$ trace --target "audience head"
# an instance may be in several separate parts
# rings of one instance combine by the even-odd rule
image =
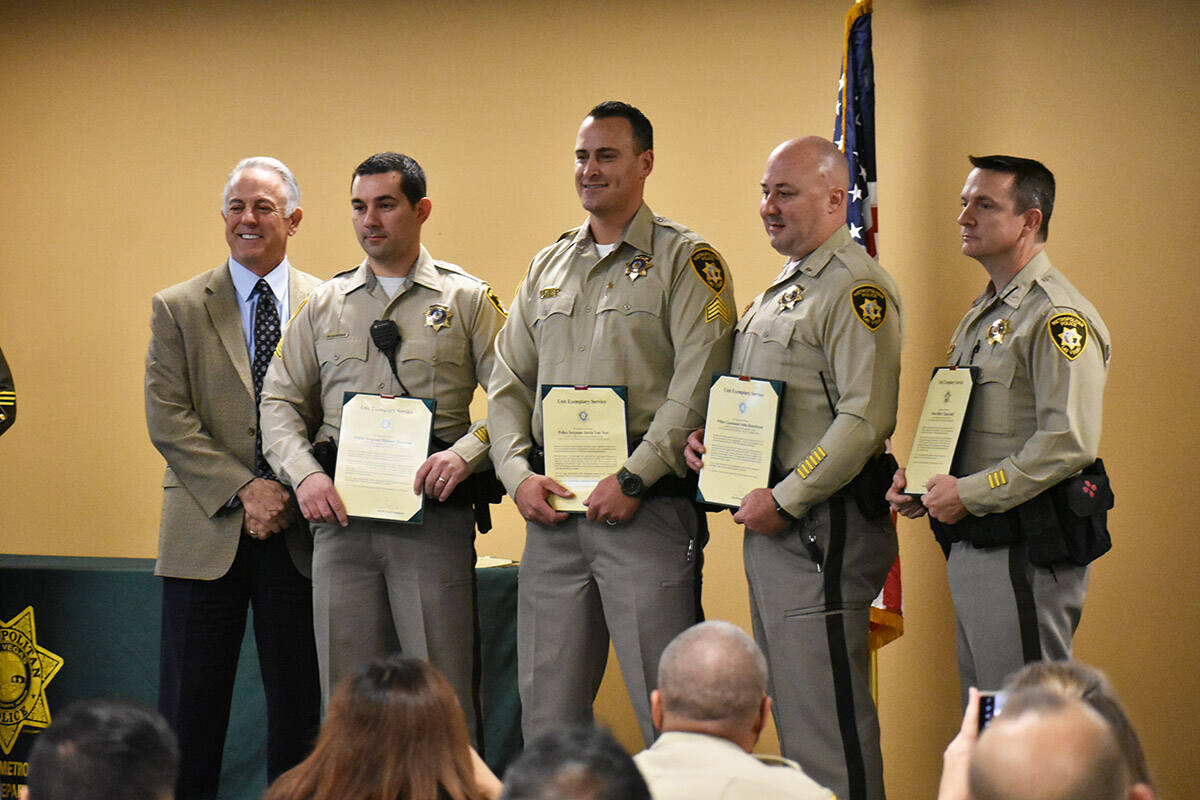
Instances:
[[[681,633],[667,646],[660,659],[657,688],[652,694],[652,713],[656,725],[663,731],[682,731],[704,733],[730,739],[748,751],[752,750],[765,721],[770,702],[766,695],[767,667],[763,654],[751,637],[730,622],[713,620],[695,625]]]
[[[1128,767],[1133,781],[1152,787],[1153,783],[1139,737],[1122,707],[1108,678],[1099,670],[1076,661],[1041,661],[1028,664],[1009,678],[1004,689],[1011,694],[1030,688],[1041,688],[1060,693],[1067,697],[1080,699],[1100,714],[1109,724]]]
[[[30,753],[28,784],[22,795],[23,800],[168,800],[173,797],[179,762],[179,752],[175,737],[163,718],[153,711],[128,702],[112,700],[90,700],[75,703],[56,716],[52,725],[37,737]]]
[[[593,726],[576,726],[553,731],[533,740],[505,774],[502,800],[650,800],[650,792],[635,763],[609,733]]]
[[[980,736],[970,760],[969,785],[973,800],[1125,800],[1130,797],[1147,796],[1134,791],[1133,783],[1111,728],[1099,713],[1082,701],[1045,688],[1030,688],[1014,692],[1006,701],[1003,714],[997,717]]]
[[[479,797],[473,774],[468,734],[464,717],[452,688],[440,672],[424,661],[398,655],[374,661],[356,674],[344,679],[334,692],[314,751],[304,762],[281,776],[269,789],[263,800],[331,800],[352,797],[358,800],[434,800],[443,796],[461,800]]]

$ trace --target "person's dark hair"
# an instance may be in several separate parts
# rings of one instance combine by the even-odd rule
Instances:
[[[179,752],[174,734],[160,715],[144,707],[124,701],[98,699],[76,702],[56,716],[52,724],[36,738],[30,753],[28,783],[30,800],[160,800],[173,795],[178,772]]]
[[[500,800],[651,800],[649,790],[634,761],[607,731],[591,725],[567,727],[544,734],[533,741],[510,767],[504,777],[504,790]]]
[[[475,781],[465,720],[452,688],[437,668],[417,659],[397,655],[373,661],[361,671],[343,680],[335,691],[314,750],[307,759],[278,778],[267,791],[263,800],[439,800],[479,800],[482,796]]]
[[[1040,209],[1043,214],[1037,237],[1040,242],[1048,239],[1049,224],[1054,205],[1055,189],[1055,180],[1051,171],[1038,161],[1025,158],[1002,155],[991,155],[987,156],[969,156],[970,163],[976,168],[1014,175],[1012,197],[1016,213],[1020,214],[1032,208]]]
[[[1078,698],[1093,708],[1109,723],[1134,782],[1145,784],[1153,789],[1154,784],[1139,736],[1121,705],[1109,680],[1100,670],[1077,661],[1040,661],[1028,664],[1008,678],[1004,687],[1009,694],[1036,687],[1060,693],[1064,696]]]
[[[635,148],[635,153],[653,149],[653,128],[647,117],[637,108],[629,104],[619,101],[606,101],[597,105],[590,110],[587,116],[596,119],[601,119],[615,117],[622,117],[629,121],[632,129]]]
[[[364,160],[354,171],[351,181],[360,176],[398,172],[401,177],[401,190],[413,206],[427,195],[427,185],[425,173],[416,160],[404,154],[389,151],[375,154]]]

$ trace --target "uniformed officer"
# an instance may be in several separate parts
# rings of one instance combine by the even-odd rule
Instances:
[[[15,422],[17,406],[15,387],[10,369],[5,359],[2,351],[0,351],[0,434],[4,433]]]
[[[893,469],[881,454],[895,423],[902,330],[899,292],[890,275],[853,240],[845,224],[849,174],[845,156],[828,140],[809,136],[780,144],[769,156],[763,178],[760,211],[772,247],[789,259],[767,290],[757,297],[737,325],[731,370],[736,374],[785,382],[770,485],[745,495],[733,519],[746,526],[743,548],[755,637],[768,658],[774,713],[783,755],[800,763],[806,773],[844,799],[884,797],[878,718],[869,687],[869,610],[897,554],[897,538],[882,497]],[[688,464],[700,468],[703,430],[689,436]]]
[[[488,466],[488,437],[483,421],[471,422],[468,407],[475,389],[492,371],[494,337],[505,317],[497,298],[486,284],[452,264],[434,260],[420,243],[420,232],[431,211],[424,172],[412,157],[390,152],[370,156],[354,172],[351,201],[353,224],[366,258],[358,267],[342,272],[316,289],[288,326],[264,383],[262,410],[265,452],[275,469],[295,486],[301,510],[314,525],[314,620],[324,701],[341,678],[378,656],[397,650],[432,662],[448,676],[476,736],[476,706],[472,691],[474,522],[471,490]],[[360,518],[350,520],[332,480],[314,454],[314,444],[338,440],[345,391],[435,398],[434,436],[440,446],[418,470],[413,488],[426,494],[423,521],[415,525]],[[395,323],[400,339],[394,351],[385,353],[372,339],[372,322]]]
[[[898,471],[887,498],[900,513],[915,518],[929,511],[937,536],[948,552],[948,576],[956,611],[959,670],[964,701],[968,687],[999,690],[1006,676],[1029,661],[1070,659],[1072,637],[1081,615],[1087,576],[1086,562],[1109,547],[1102,516],[1112,498],[1096,457],[1101,428],[1102,395],[1110,356],[1110,335],[1094,306],[1052,266],[1044,250],[1056,190],[1052,173],[1037,161],[1007,156],[970,157],[973,168],[964,184],[960,217],[962,252],[981,263],[991,280],[954,331],[948,363],[979,369],[952,472],[932,478],[919,499],[900,493],[907,487],[903,471]],[[1069,503],[1085,512],[1081,524],[1060,525]],[[1069,532],[1084,531],[1079,541],[1067,541]],[[1069,501],[1063,493],[1070,490],[1078,496]]]
[[[497,471],[529,525],[519,581],[518,657],[525,741],[558,724],[588,721],[605,666],[610,634],[647,744],[654,736],[648,703],[663,647],[697,619],[698,566],[704,531],[682,455],[686,434],[702,422],[712,375],[727,369],[734,309],[731,280],[719,254],[689,229],[656,215],[643,202],[644,184],[654,164],[651,124],[640,111],[622,102],[605,102],[592,109],[579,130],[575,148],[575,183],[588,219],[535,256],[514,300],[509,320],[497,338],[496,368],[489,391],[489,422]],[[627,427],[632,449],[620,471],[603,479],[586,499],[587,515],[567,516],[548,505],[548,495],[570,496],[568,490],[543,473],[538,453],[543,442],[540,387],[553,384],[627,386]]]

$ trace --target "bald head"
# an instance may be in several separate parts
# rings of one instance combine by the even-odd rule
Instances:
[[[845,157],[831,141],[817,137],[804,137],[783,142],[769,155],[762,180],[763,193],[760,210],[771,244],[777,251],[794,259],[802,258],[812,252],[839,228],[845,225],[846,203],[849,172]]]
[[[744,720],[756,716],[766,691],[767,670],[764,657],[755,642],[737,626],[724,621],[708,621],[689,628],[675,638],[664,651],[659,664],[658,687],[664,711],[668,714],[696,721],[715,722]]]
[[[1044,690],[1027,690],[1013,695],[1006,704],[1004,711],[981,735],[970,762],[970,788],[974,800],[1123,800],[1130,794],[1130,777],[1111,729],[1100,715],[1081,701]]]

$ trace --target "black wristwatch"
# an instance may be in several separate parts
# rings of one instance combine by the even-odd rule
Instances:
[[[642,478],[623,467],[616,474],[619,486],[623,494],[630,497],[639,499],[645,495],[647,488]]]

